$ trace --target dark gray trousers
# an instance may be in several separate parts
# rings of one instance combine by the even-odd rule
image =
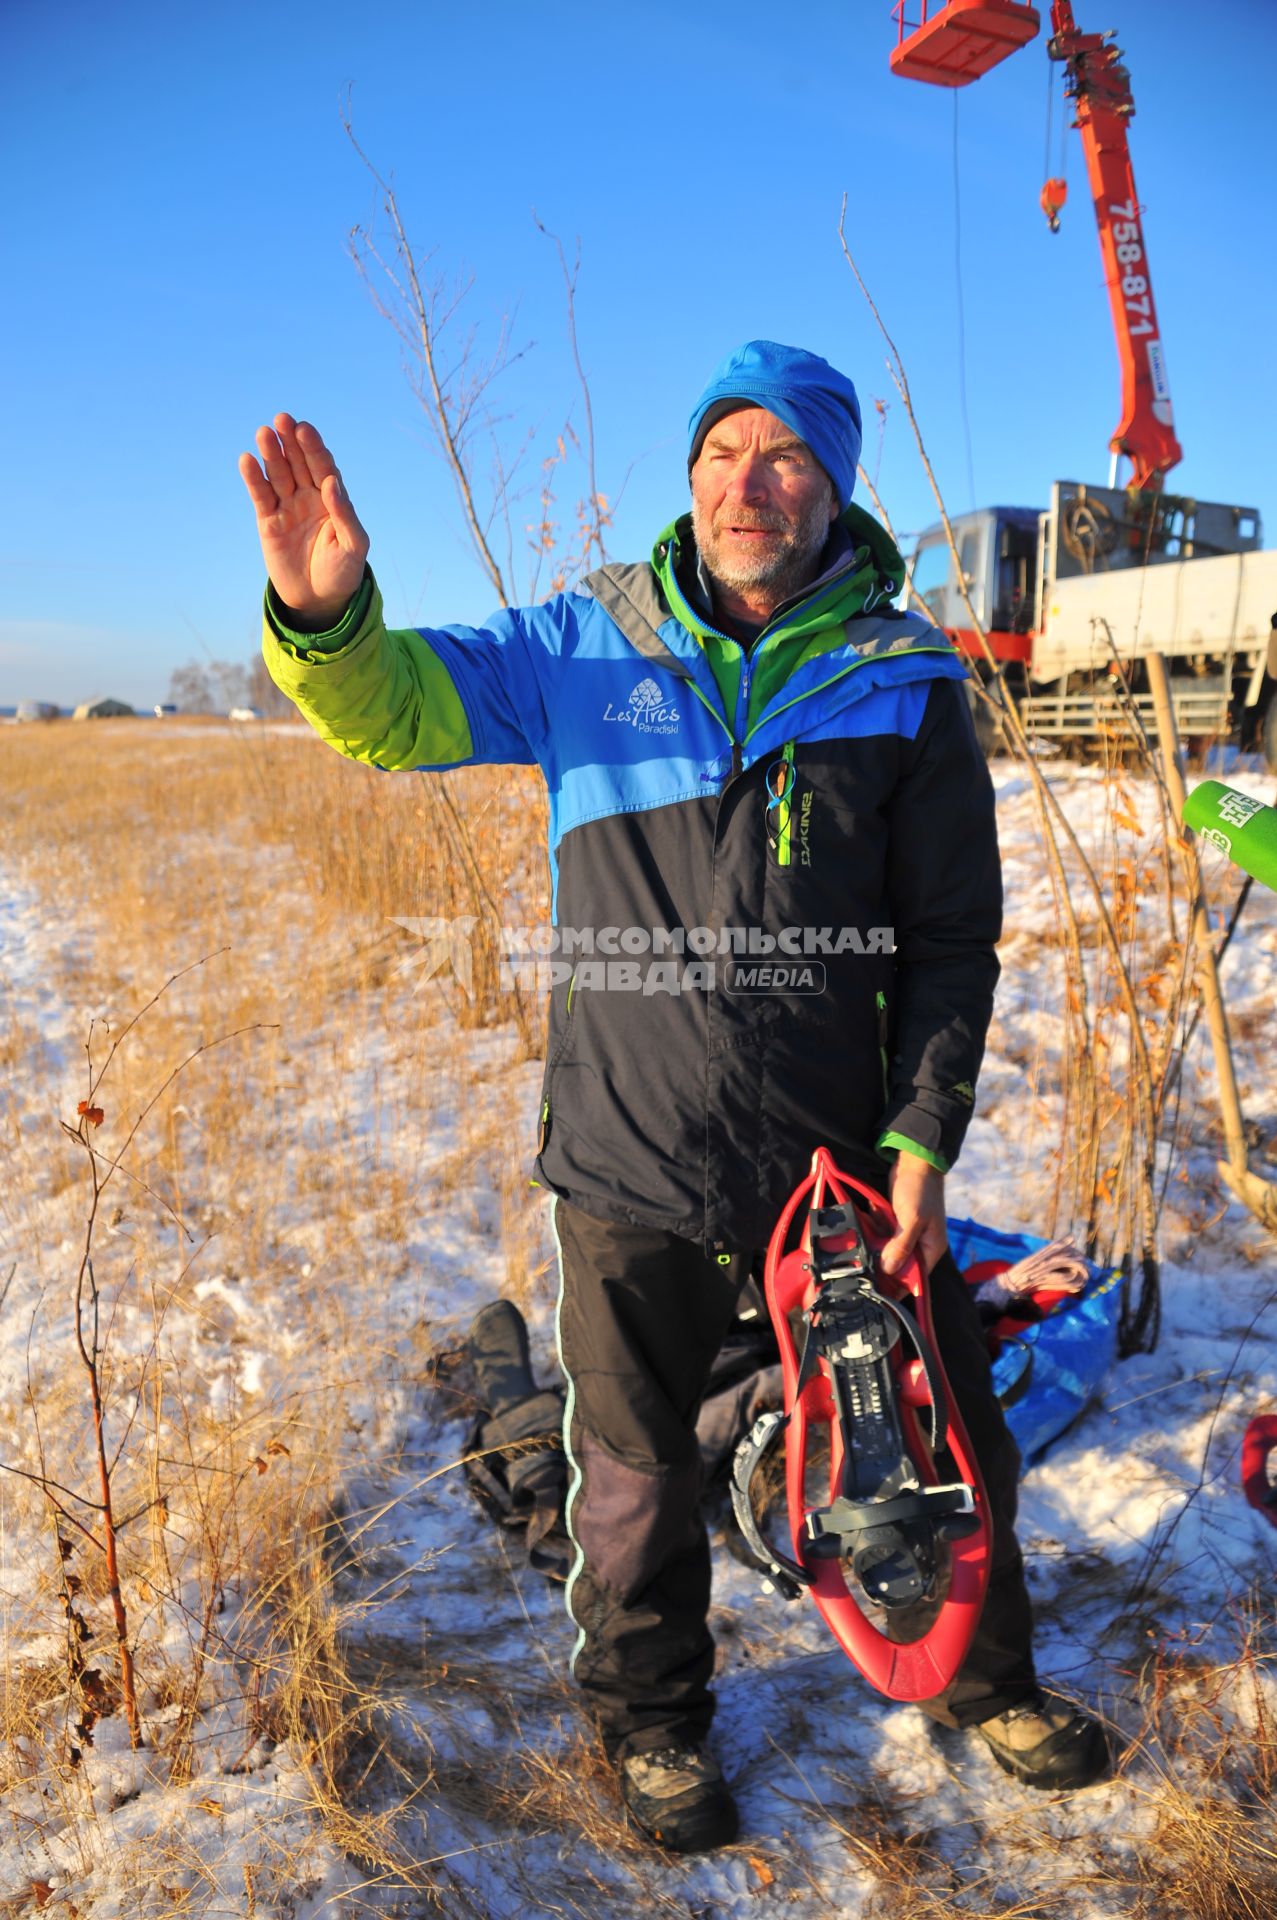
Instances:
[[[696,1244],[665,1232],[601,1221],[558,1201],[554,1217],[560,1252],[559,1356],[569,1386],[564,1431],[570,1467],[567,1518],[576,1551],[566,1601],[579,1632],[573,1667],[611,1757],[661,1746],[673,1735],[703,1741],[712,1717],[713,1644],[708,1627],[711,1553],[699,1506],[701,1479],[695,1420],[715,1356],[728,1330],[752,1256],[742,1253],[719,1265]],[[933,1314],[943,1362],[984,1476],[994,1528],[993,1568],[982,1619],[966,1662],[946,1694],[926,1704],[934,1719],[968,1727],[1022,1700],[1033,1687],[1032,1617],[1014,1525],[1020,1459],[993,1391],[984,1335],[960,1272],[946,1254],[931,1276]]]

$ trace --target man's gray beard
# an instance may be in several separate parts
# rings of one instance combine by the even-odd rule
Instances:
[[[805,512],[780,549],[730,557],[720,551],[720,541],[712,526],[712,518],[694,500],[692,510],[693,530],[699,554],[712,579],[733,592],[768,587],[777,605],[802,589],[816,575],[818,563],[830,532],[830,498],[828,493]],[[745,517],[739,524],[767,524],[767,515]]]

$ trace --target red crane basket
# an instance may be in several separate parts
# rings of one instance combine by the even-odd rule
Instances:
[[[898,0],[893,12],[898,25],[898,45],[890,57],[890,67],[898,76],[950,87],[963,86],[977,79],[1037,35],[1041,21],[1035,8],[1018,0],[948,0],[934,11],[922,0],[920,22],[905,20],[908,0]]]

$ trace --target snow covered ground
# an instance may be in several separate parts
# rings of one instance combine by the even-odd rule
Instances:
[[[154,1166],[187,1171],[178,1210],[200,1223],[201,1248],[182,1248],[151,1192],[121,1178],[97,1232],[121,1481],[145,1514],[125,1536],[125,1596],[138,1640],[146,1746],[133,1753],[118,1710],[78,1740],[65,1692],[65,1568],[77,1569],[94,1666],[112,1672],[108,1612],[91,1544],[62,1550],[29,1478],[0,1474],[0,1624],[6,1651],[0,1911],[132,1920],[134,1916],[557,1915],[1032,1916],[1196,1915],[1189,1806],[1227,1802],[1235,1850],[1274,1849],[1270,1778],[1248,1773],[1248,1751],[1273,1753],[1272,1596],[1277,1538],[1241,1501],[1236,1458],[1247,1418],[1277,1405],[1275,1247],[1216,1183],[1217,1118],[1204,1031],[1195,1040],[1161,1230],[1164,1329],[1156,1352],[1121,1363],[1079,1423],[1024,1479],[1021,1524],[1045,1677],[1105,1712],[1129,1755],[1114,1783],[1058,1800],[1013,1785],[980,1745],[870,1694],[806,1606],[780,1603],[717,1542],[713,1622],[721,1652],[717,1745],[744,1812],[741,1844],[707,1860],[668,1861],[627,1834],[564,1677],[572,1635],[558,1591],[521,1565],[475,1507],[455,1466],[465,1447],[464,1373],[454,1359],[476,1307],[517,1289],[542,1379],[553,1378],[548,1225],[503,1167],[526,1157],[539,1076],[508,1029],[465,1033],[404,968],[355,976],[341,923],[316,917],[277,846],[253,860],[231,846],[217,855],[233,950],[176,984],[155,1013],[179,1056],[249,1017],[272,1026],[197,1058],[162,1110]],[[100,984],[101,919],[58,914],[37,860],[0,869],[0,1132],[10,1173],[0,1200],[0,1456],[8,1467],[88,1486],[84,1389],[72,1354],[71,1295],[86,1207],[76,1151],[57,1130],[85,1093],[83,1042],[92,1013],[131,1011],[189,954],[159,949]],[[1005,762],[997,773],[1009,905],[1003,984],[970,1142],[951,1182],[951,1212],[1040,1231],[1054,1143],[1050,1063],[1060,983],[1041,938],[1050,903],[1026,781]],[[1277,1180],[1277,1109],[1271,1036],[1277,970],[1277,896],[1255,889],[1224,968],[1256,1169]],[[323,1575],[341,1638],[341,1677],[325,1692],[321,1634],[282,1572],[314,1533],[322,1493]],[[1078,834],[1097,842],[1106,799],[1098,777],[1074,767],[1054,774]],[[317,1759],[333,1688],[364,1703],[338,1737],[344,1832]],[[268,1697],[283,1670],[278,1615],[310,1698],[290,1715]],[[213,1501],[209,1450],[221,1446],[236,1499]],[[186,1424],[154,1409],[147,1395],[158,1368]],[[205,1137],[233,1112],[244,1135],[235,1154]],[[1245,767],[1229,777],[1268,799],[1271,781]],[[1151,832],[1152,795],[1135,795]]]

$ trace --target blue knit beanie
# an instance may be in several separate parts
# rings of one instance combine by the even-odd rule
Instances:
[[[742,406],[757,406],[775,414],[803,439],[828,474],[834,486],[841,509],[852,497],[862,438],[861,410],[853,383],[821,357],[805,350],[757,339],[742,346],[729,355],[715,371],[692,411],[689,423],[689,471],[712,424]]]

